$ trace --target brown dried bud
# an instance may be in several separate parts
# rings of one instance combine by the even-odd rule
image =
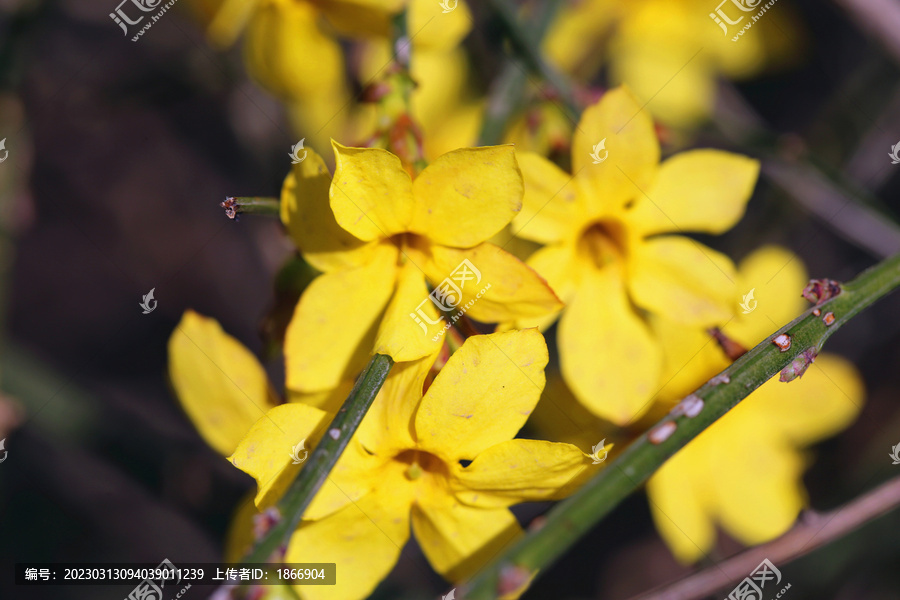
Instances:
[[[812,304],[818,305],[840,294],[842,288],[839,282],[829,279],[812,279],[802,292],[802,296]]]
[[[718,328],[714,327],[709,329],[708,332],[717,342],[729,360],[735,361],[748,351],[743,345],[732,339],[725,334]]]
[[[784,382],[789,382],[801,377],[814,361],[819,350],[815,347],[810,347],[802,352],[786,367],[781,371],[779,381]]]

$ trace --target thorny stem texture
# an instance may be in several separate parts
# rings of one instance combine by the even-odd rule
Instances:
[[[617,458],[575,494],[552,509],[542,527],[529,533],[459,589],[461,600],[487,600],[497,597],[502,572],[516,568],[533,575],[551,565],[578,540],[661,467],[663,463],[756,389],[811,347],[819,349],[832,334],[856,315],[900,285],[900,253],[883,261],[842,286],[842,292],[819,305],[821,316],[814,315],[811,309],[770,336],[696,391],[695,395],[704,401],[703,408],[695,418],[668,416],[634,442]],[[647,439],[663,422],[674,422],[677,428],[667,439],[655,445]],[[771,342],[779,334],[791,335],[792,347],[783,352]],[[829,326],[825,325],[822,316],[832,311],[836,320]]]
[[[355,432],[384,383],[394,363],[393,359],[387,355],[375,354],[369,363],[311,455],[278,504],[278,509],[282,518],[261,538],[253,549],[244,558],[243,563],[267,563],[275,551],[285,546],[312,500],[324,483]]]

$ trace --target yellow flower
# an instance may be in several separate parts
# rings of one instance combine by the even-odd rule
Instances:
[[[574,136],[572,151],[572,177],[537,154],[523,153],[518,156],[526,184],[523,208],[512,223],[517,236],[546,244],[527,260],[567,305],[560,320],[558,332],[561,372],[577,398],[594,414],[621,425],[634,420],[646,411],[658,384],[662,359],[660,347],[647,327],[642,311],[663,315],[684,324],[708,325],[726,321],[732,313],[734,269],[729,258],[688,238],[664,233],[694,231],[718,234],[730,228],[741,218],[759,172],[756,160],[716,150],[695,150],[682,153],[659,163],[660,151],[651,121],[626,88],[614,89],[585,111]],[[515,324],[548,326],[554,319],[518,320]]]
[[[336,586],[305,586],[300,590],[305,600],[352,600],[366,597],[394,566],[412,530],[431,565],[452,581],[470,575],[522,532],[509,507],[519,502],[558,499],[570,493],[592,473],[590,459],[574,445],[514,438],[536,405],[544,385],[544,368],[549,357],[541,333],[533,329],[471,337],[449,360],[423,396],[423,383],[435,355],[396,366],[322,490],[317,494],[286,549],[285,562],[335,562],[340,575]],[[230,460],[258,481],[257,508],[264,509],[273,502],[296,474],[289,450],[300,439],[318,436],[326,414],[300,403],[275,407],[250,430]]]
[[[788,48],[780,39],[797,40],[800,36],[784,36],[783,29],[793,29],[784,19],[788,7],[779,3],[774,10],[770,10],[735,42],[731,39],[761,8],[748,12],[740,11],[729,1],[721,9],[733,20],[744,17],[738,25],[728,25],[728,35],[708,16],[716,10],[717,0],[582,0],[567,3],[551,27],[543,46],[549,60],[565,71],[583,80],[588,80],[598,71],[603,61],[608,61],[610,79],[617,84],[627,84],[652,114],[670,125],[684,127],[695,125],[712,111],[718,77],[740,79],[756,75],[765,67],[796,53],[796,48]]]
[[[348,85],[341,39],[367,40],[377,39],[386,50],[374,70],[379,73],[390,62],[393,52],[386,40],[391,34],[391,19],[403,9],[407,9],[407,26],[413,47],[413,57],[420,51],[447,51],[455,47],[469,31],[472,17],[465,2],[461,0],[452,12],[444,14],[438,0],[218,0],[195,0],[195,8],[208,23],[208,35],[212,43],[220,47],[231,46],[243,30],[246,36],[244,50],[248,71],[261,86],[287,103],[293,127],[308,139],[311,145],[323,145],[332,137],[358,136],[356,129],[366,121],[366,114],[352,100]]]
[[[688,563],[697,560],[714,548],[716,523],[744,544],[753,545],[769,541],[788,530],[807,501],[801,475],[809,460],[802,449],[847,427],[856,418],[865,396],[860,375],[850,363],[834,355],[820,354],[802,377],[786,384],[774,377],[675,455],[649,480],[647,488],[656,526],[678,560]],[[798,258],[784,249],[768,247],[756,251],[741,263],[738,280],[744,296],[753,289],[756,303],[748,302],[725,329],[726,334],[749,349],[759,343],[779,325],[787,323],[804,309],[799,293],[808,279]],[[678,373],[662,395],[674,402],[677,394],[694,389],[729,363],[705,332],[658,320],[653,327],[665,342],[667,375]]]
[[[464,268],[469,272],[453,282],[445,305],[468,306],[466,315],[483,322],[498,322],[534,318],[559,309],[562,305],[543,279],[518,259],[485,240],[508,224],[521,208],[522,178],[511,146],[500,146],[457,150],[441,156],[412,180],[395,155],[381,149],[349,148],[333,142],[337,170],[332,180],[322,158],[312,150],[286,179],[282,193],[282,220],[306,260],[323,273],[304,291],[286,333],[285,346],[288,389],[307,393],[327,390],[356,375],[372,352],[390,355],[396,361],[410,361],[429,355],[441,344],[443,327],[435,305],[430,301],[426,280],[442,290],[452,274]]]

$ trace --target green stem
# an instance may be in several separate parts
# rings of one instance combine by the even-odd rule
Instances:
[[[493,85],[486,107],[485,115],[479,137],[478,146],[494,145],[501,142],[508,126],[509,120],[524,104],[527,79],[526,67],[518,57],[509,57],[505,66]],[[559,6],[559,0],[548,0],[537,9],[534,20],[528,28],[527,34],[538,46],[543,39]]]
[[[542,528],[529,533],[460,589],[465,600],[496,598],[501,572],[512,567],[531,574],[547,569],[582,536],[650,477],[663,463],[746,397],[810,347],[820,348],[831,335],[861,311],[900,285],[900,253],[883,261],[843,286],[841,293],[817,307],[822,314],[815,316],[811,309],[778,331],[741,357],[719,375],[705,384],[694,394],[703,401],[702,409],[694,418],[666,416],[651,431],[664,422],[675,422],[675,432],[659,444],[650,443],[646,433],[632,443],[621,455],[575,494],[551,509]],[[784,332],[793,339],[790,349],[782,353],[771,341]],[[827,327],[822,318],[832,312],[836,321]]]
[[[277,505],[282,518],[267,532],[244,558],[244,563],[259,563],[268,562],[274,552],[287,543],[313,498],[324,483],[364,417],[385,381],[394,363],[393,358],[376,353],[360,376],[348,397],[328,427],[327,432],[311,454],[308,460]]]
[[[280,213],[280,199],[272,197],[227,197],[225,201],[219,205],[225,209],[226,214],[229,218],[234,219],[240,214],[256,214],[279,217]]]
[[[576,121],[581,112],[581,108],[575,97],[572,87],[568,79],[545,60],[540,52],[541,38],[528,31],[519,21],[514,7],[506,0],[486,0],[498,18],[514,51],[523,59],[528,68],[540,76],[553,87],[567,109],[571,113],[569,117]]]

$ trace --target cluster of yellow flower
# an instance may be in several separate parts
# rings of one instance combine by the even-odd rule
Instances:
[[[238,558],[253,541],[248,516],[273,506],[299,471],[290,449],[303,439],[313,447],[323,436],[339,402],[373,353],[388,354],[397,363],[323,489],[316,496],[286,550],[286,562],[337,562],[338,585],[302,587],[304,599],[363,599],[390,572],[412,530],[432,566],[452,582],[469,576],[522,533],[509,505],[564,497],[604,466],[583,450],[605,436],[622,448],[633,434],[731,362],[709,330],[734,346],[750,347],[803,310],[799,293],[807,277],[798,259],[785,249],[764,246],[736,267],[728,257],[684,235],[688,232],[723,234],[741,219],[758,177],[757,161],[720,150],[690,150],[662,160],[653,121],[629,87],[611,89],[585,110],[571,140],[571,175],[540,155],[508,145],[451,150],[418,172],[386,149],[350,147],[333,142],[334,175],[313,148],[286,178],[281,195],[281,219],[304,260],[322,273],[304,290],[287,329],[284,346],[287,403],[282,403],[257,359],[213,320],[188,311],[170,340],[170,375],[179,400],[208,443],[258,482],[255,506],[238,518],[229,552]],[[803,378],[788,385],[770,381],[663,466],[647,485],[657,528],[680,561],[694,562],[715,547],[716,523],[742,542],[756,544],[785,532],[804,505],[804,447],[844,427],[856,416],[864,395],[860,378],[849,363],[825,353]],[[335,31],[379,36],[389,29],[389,17],[407,5],[411,31],[428,30],[414,37],[412,77],[433,52],[452,52],[472,19],[462,2],[438,25],[441,3],[430,0],[226,0],[208,8],[211,36],[228,44],[246,24],[248,64],[260,83],[302,106],[303,118],[323,121],[345,97],[341,48],[323,29],[322,15]],[[562,13],[547,39],[547,53],[565,70],[585,69],[591,55],[566,50],[575,30],[612,27],[606,19],[620,19],[615,45],[619,74],[678,59],[652,43],[633,56],[628,49],[643,28],[671,26],[670,20],[648,18],[654,10],[687,11],[692,2],[590,0]],[[469,319],[498,326],[495,333],[469,336],[460,346],[443,333],[446,323]],[[732,55],[703,62],[690,81],[712,76],[712,64],[734,72],[751,68]],[[708,98],[686,93],[692,104],[668,115],[673,119],[694,119]],[[559,368],[544,372],[551,358],[542,333],[557,320],[555,349]],[[514,236],[540,247],[524,260],[504,248]],[[552,441],[515,438],[528,419]],[[436,76],[429,70],[418,94],[441,94],[426,83]],[[592,156],[603,139],[609,160]],[[739,303],[752,289],[755,310]]]

